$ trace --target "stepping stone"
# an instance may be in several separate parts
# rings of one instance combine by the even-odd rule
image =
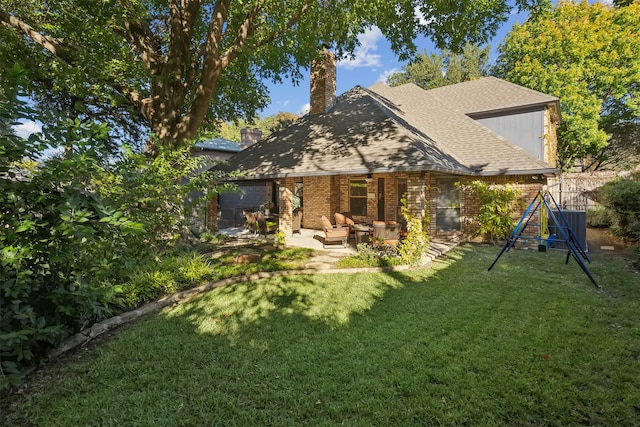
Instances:
[[[603,250],[613,251],[615,249],[614,246],[601,246],[600,249]]]
[[[318,270],[334,268],[331,264],[329,264],[322,262],[311,262],[305,265],[306,270],[307,269],[314,269]]]

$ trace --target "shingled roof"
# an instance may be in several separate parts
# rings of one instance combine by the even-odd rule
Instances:
[[[556,169],[513,144],[454,108],[450,107],[431,94],[412,84],[391,88],[381,83],[369,89],[357,86],[340,96],[332,109],[325,114],[306,116],[293,124],[235,155],[228,160],[227,170],[244,170],[246,179],[269,179],[286,177],[419,171],[432,171],[460,175],[503,175],[555,173]]]
[[[559,109],[559,99],[531,89],[494,77],[486,77],[478,79],[428,90],[430,95],[452,108],[471,116],[482,114],[502,112],[509,110],[519,110],[553,104]]]
[[[237,142],[233,141],[223,138],[216,138],[205,140],[201,140],[194,144],[194,148],[198,150],[211,150],[216,151],[237,153],[237,152],[241,151],[241,147]]]

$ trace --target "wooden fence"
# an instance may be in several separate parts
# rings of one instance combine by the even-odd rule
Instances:
[[[608,182],[623,174],[612,171],[600,171],[596,172],[574,173],[565,173],[562,177],[549,179],[548,189],[560,207],[564,210],[570,210],[585,211],[598,205],[597,198],[597,190]]]

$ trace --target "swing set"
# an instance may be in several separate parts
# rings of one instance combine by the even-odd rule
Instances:
[[[547,251],[557,242],[564,242],[568,249],[565,264],[569,263],[569,256],[573,257],[596,288],[601,289],[586,266],[583,260],[591,262],[585,250],[579,242],[566,217],[551,194],[547,191],[538,193],[527,208],[522,217],[488,270],[491,270],[503,254],[513,248],[518,240],[537,240],[539,251]],[[537,237],[522,235],[528,226],[538,227]],[[540,213],[537,217],[538,223],[530,223],[536,213]],[[549,225],[549,218],[552,218],[552,226]],[[550,229],[556,232],[551,233]]]

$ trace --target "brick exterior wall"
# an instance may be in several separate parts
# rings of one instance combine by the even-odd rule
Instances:
[[[422,220],[426,214],[429,218],[429,236],[436,236],[436,199],[438,194],[437,179],[451,179],[452,175],[438,175],[426,172],[414,173],[373,175],[371,180],[367,185],[367,194],[374,195],[367,198],[367,217],[354,216],[355,221],[370,222],[378,219],[378,178],[385,178],[385,220],[398,220],[398,179],[407,179],[407,200],[411,214]],[[303,208],[302,227],[318,230],[323,229],[319,218],[324,214],[334,224],[334,212],[349,212],[349,183],[351,179],[365,180],[366,176],[362,175],[307,177],[303,178]],[[546,179],[535,179],[531,176],[520,175],[516,176],[470,177],[458,177],[458,181],[463,185],[475,180],[481,180],[491,184],[515,184],[521,190],[520,203],[521,208],[514,216],[514,220],[519,220],[527,207],[546,183]],[[292,214],[293,210],[292,197],[295,187],[295,180],[290,177],[280,182],[279,206],[280,220],[280,228],[289,237],[292,233]],[[464,235],[471,236],[475,230],[473,220],[480,210],[480,201],[472,193],[460,191],[460,230]],[[212,202],[209,206],[210,212],[218,207]],[[534,234],[538,231],[532,227],[527,234]]]
[[[279,192],[279,201],[278,205],[279,209],[279,230],[283,231],[287,237],[288,236],[292,235],[293,196],[295,189],[295,183],[293,179],[289,178],[280,183]]]
[[[322,229],[320,218],[323,214],[332,221],[334,212],[332,211],[331,200],[331,187],[332,177],[328,176],[321,176],[319,177],[305,177],[303,181],[303,211],[302,226],[305,228],[318,229]]]
[[[475,180],[480,180],[492,184],[501,184],[499,185],[511,184],[515,185],[520,190],[521,194],[519,200],[520,209],[514,215],[513,219],[517,221],[521,218],[527,208],[537,194],[547,182],[546,179],[535,179],[531,176],[521,175],[516,176],[473,177],[461,177],[459,182],[463,185]],[[471,194],[465,192],[461,192],[461,231],[466,235],[472,235],[475,230],[473,220],[480,210],[481,204],[477,197]],[[538,232],[533,228],[528,228],[526,234],[535,234]]]
[[[397,188],[398,179],[407,179],[408,204],[411,214],[422,220],[426,214],[429,218],[429,235],[436,236],[436,198],[438,193],[437,182],[438,178],[452,178],[452,175],[440,175],[426,172],[421,173],[387,174],[374,174],[367,186],[367,217],[354,216],[355,221],[370,222],[377,220],[378,178],[385,178],[385,220],[399,220],[397,212],[399,212]],[[303,212],[302,227],[312,229],[322,230],[320,218],[324,214],[333,224],[335,212],[349,212],[349,184],[351,179],[365,180],[367,176],[361,175],[352,176],[335,176],[307,177],[303,178]],[[514,217],[515,221],[519,219],[533,199],[546,183],[546,179],[535,179],[530,176],[499,176],[495,177],[457,177],[462,185],[475,180],[480,180],[493,184],[516,184],[521,191],[520,201],[521,209]],[[295,189],[295,179],[287,178],[281,182],[279,199],[280,227],[287,236],[291,235],[292,223],[292,196]],[[466,235],[472,235],[474,231],[473,219],[481,207],[480,202],[473,194],[460,191],[460,214],[461,232]]]

